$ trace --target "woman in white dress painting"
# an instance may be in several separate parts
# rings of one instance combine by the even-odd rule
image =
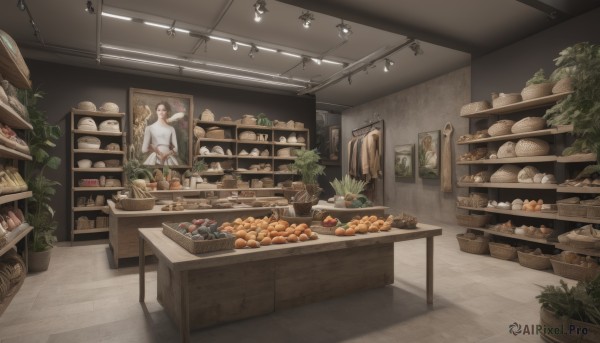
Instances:
[[[175,118],[168,118],[171,112],[171,108],[168,102],[162,101],[157,104],[155,109],[158,118],[156,122],[146,127],[142,147],[142,153],[151,153],[144,162],[143,165],[178,165],[179,163],[177,158],[178,154],[178,146],[175,128],[169,124]],[[179,116],[183,116],[183,113],[178,113],[172,117]]]
[[[435,145],[431,136],[431,135],[427,134],[422,141],[423,151],[425,151],[425,163],[424,167],[430,170],[435,172],[438,167],[438,158]]]

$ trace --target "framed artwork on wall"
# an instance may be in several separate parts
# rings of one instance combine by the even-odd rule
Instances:
[[[341,137],[340,126],[329,126],[329,160],[333,162],[338,162],[338,164],[340,160],[341,148]]]
[[[423,132],[418,134],[418,150],[419,172],[419,176],[422,178],[427,178],[434,179],[440,177],[440,130],[435,131]]]
[[[129,156],[140,161],[145,165],[152,166],[165,166],[189,168],[191,164],[193,116],[193,96],[184,94],[172,93],[149,90],[130,88],[129,94],[130,136]]]
[[[414,178],[414,144],[407,144],[403,145],[399,145],[394,147],[395,162],[394,163],[395,174],[395,178],[398,182],[403,179],[407,179]]]

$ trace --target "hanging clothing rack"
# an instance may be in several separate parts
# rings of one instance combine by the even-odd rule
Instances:
[[[356,128],[351,131],[353,139],[367,134],[375,129],[380,131],[380,142],[379,157],[381,172],[382,172],[381,177],[375,179],[371,179],[368,184],[371,184],[374,188],[379,184],[381,185],[381,189],[375,192],[381,196],[381,205],[385,206],[385,197],[384,195],[385,185],[383,173],[384,168],[385,145],[383,140],[384,138],[384,123],[383,119],[376,118],[378,119],[370,122],[362,126]],[[371,200],[376,201],[376,198]],[[372,180],[378,180],[377,182]]]
[[[374,128],[381,130],[381,128],[377,127],[374,126],[380,123],[382,127],[383,125],[383,120],[378,120],[369,123],[363,126],[353,129],[352,132],[353,137],[356,137],[365,134],[369,132]]]

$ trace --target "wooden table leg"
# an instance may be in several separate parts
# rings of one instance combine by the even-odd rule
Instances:
[[[145,298],[145,263],[144,244],[144,240],[141,234],[138,236],[139,246],[139,298],[139,302],[144,302]]]
[[[434,250],[433,243],[433,237],[427,237],[426,240],[426,286],[427,300],[427,304],[433,304],[433,254]]]
[[[182,271],[181,274],[181,299],[180,305],[181,311],[181,315],[180,332],[181,342],[186,343],[190,342],[189,303],[188,305],[189,294],[188,271]]]

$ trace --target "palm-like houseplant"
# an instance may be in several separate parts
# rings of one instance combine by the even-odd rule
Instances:
[[[319,164],[320,156],[316,150],[297,150],[297,157],[294,161],[294,163],[290,165],[290,169],[299,173],[303,182],[306,186],[308,192],[312,195],[317,195],[319,187],[318,186],[317,177],[324,174],[325,167]]]
[[[52,206],[52,199],[56,192],[56,187],[60,186],[59,182],[46,178],[45,173],[48,168],[57,169],[61,163],[61,158],[51,155],[49,151],[55,147],[55,142],[61,137],[62,133],[59,126],[50,124],[47,119],[46,114],[38,109],[38,101],[43,98],[43,93],[39,92],[23,91],[20,95],[22,102],[26,104],[33,129],[30,133],[28,141],[32,160],[25,163],[25,178],[28,184],[28,188],[32,193],[32,197],[27,199],[27,222],[34,227],[29,242],[29,269],[33,271],[40,271],[47,270],[50,257],[50,252],[56,240],[55,232],[59,223],[54,218],[55,212]],[[41,263],[36,263],[37,259],[42,259]]]

